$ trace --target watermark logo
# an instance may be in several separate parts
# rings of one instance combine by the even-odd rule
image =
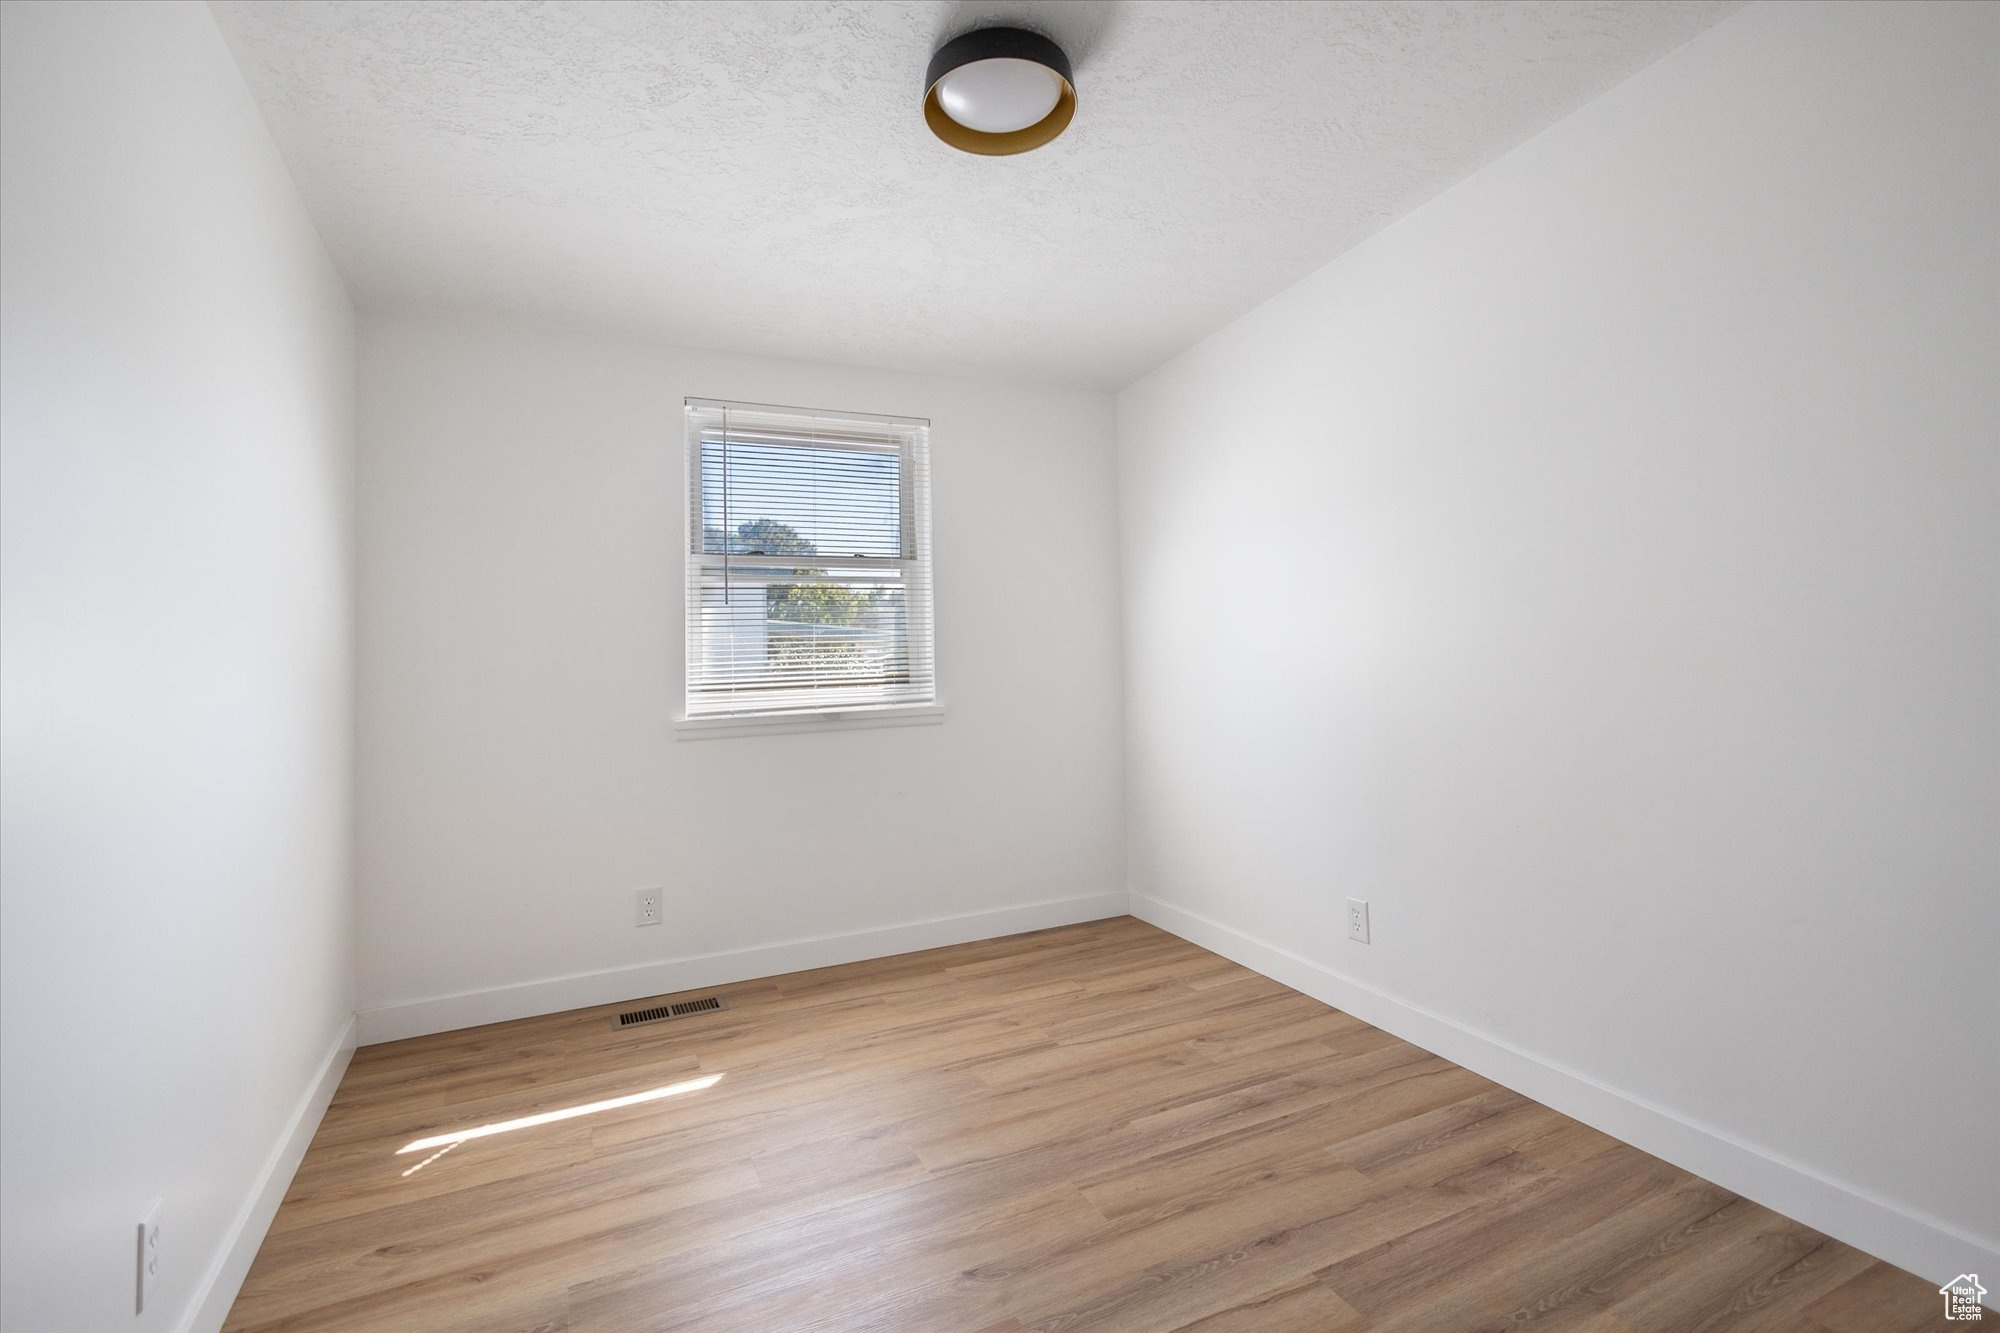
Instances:
[[[1963,1274],[1939,1289],[1946,1302],[1945,1319],[1950,1320],[1980,1320],[1983,1316],[1981,1301],[1988,1291],[1981,1285],[1977,1274]]]

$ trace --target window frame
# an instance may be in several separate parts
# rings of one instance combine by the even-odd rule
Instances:
[[[684,398],[683,480],[686,487],[681,550],[684,577],[680,708],[673,722],[678,739],[860,727],[905,726],[941,722],[946,711],[938,698],[935,637],[935,564],[930,542],[929,418],[828,410],[733,400]],[[723,553],[708,551],[703,467],[705,447],[718,433],[704,423],[704,414],[739,409],[754,416],[791,416],[802,419],[796,432],[752,426],[746,434],[815,449],[850,449],[863,454],[896,454],[899,555],[816,555],[837,570],[816,578],[833,583],[883,582],[882,574],[894,569],[905,601],[907,679],[903,683],[880,682],[885,697],[902,688],[908,697],[752,710],[695,707],[693,663],[702,648],[691,601],[716,570],[740,570],[747,584],[798,583],[797,574],[754,563],[771,558],[729,553],[726,519]],[[823,428],[827,421],[855,427],[848,436]],[[914,694],[926,680],[928,694]]]

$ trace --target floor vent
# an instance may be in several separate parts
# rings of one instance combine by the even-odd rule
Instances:
[[[696,999],[688,1000],[617,1014],[613,1026],[620,1029],[638,1025],[687,1017],[725,1010],[728,1006],[723,998],[716,996],[707,996]]]

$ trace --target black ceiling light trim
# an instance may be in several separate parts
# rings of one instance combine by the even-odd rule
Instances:
[[[941,46],[930,61],[925,80],[924,114],[928,125],[938,138],[951,146],[970,153],[997,156],[1022,153],[1044,145],[1061,134],[1075,114],[1076,94],[1072,70],[1067,56],[1055,42],[1037,33],[1010,27],[992,27],[965,33]],[[1054,106],[1041,119],[1025,127],[992,133],[963,124],[947,111],[938,86],[950,75],[971,65],[990,60],[1024,61],[1044,67],[1061,82]]]

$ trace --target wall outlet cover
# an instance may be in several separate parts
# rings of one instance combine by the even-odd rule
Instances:
[[[1366,900],[1350,898],[1346,900],[1347,926],[1347,935],[1349,939],[1365,944],[1371,943],[1369,913],[1369,906]]]
[[[143,1313],[146,1308],[155,1303],[160,1271],[159,1238],[163,1201],[155,1197],[142,1215],[137,1226],[137,1261],[135,1313]]]

